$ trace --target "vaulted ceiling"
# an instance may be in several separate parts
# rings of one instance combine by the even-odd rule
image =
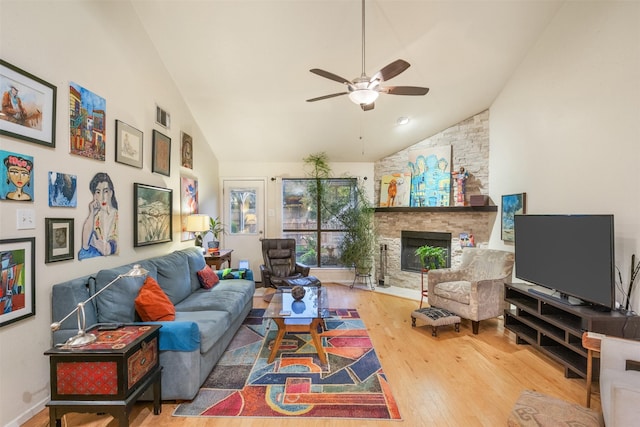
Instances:
[[[162,1],[132,0],[135,11],[200,127],[220,161],[241,157],[247,161],[296,162],[311,153],[325,151],[331,161],[371,162],[408,147],[489,107],[562,4],[561,0],[441,1],[366,0],[366,73],[370,76],[387,64],[401,57],[412,65],[406,71],[389,81],[389,85],[423,86],[431,88],[426,96],[401,96],[381,94],[373,110],[364,112],[345,95],[311,103],[305,99],[345,91],[344,85],[308,72],[313,68],[319,68],[352,80],[362,73],[361,0],[168,0]],[[397,125],[398,117],[409,117],[409,125]]]

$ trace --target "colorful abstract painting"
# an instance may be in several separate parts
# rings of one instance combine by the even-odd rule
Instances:
[[[77,207],[77,177],[74,175],[58,172],[48,171],[48,189],[49,207]]]
[[[70,153],[81,156],[103,161],[105,160],[106,126],[106,100],[76,83],[70,82]]]
[[[446,206],[450,206],[451,180],[451,146],[441,146],[416,149],[409,151],[409,160],[408,165],[411,171],[412,176],[411,183],[411,194],[410,205],[417,207],[425,207]]]
[[[181,205],[181,241],[191,240],[195,239],[195,233],[186,231],[187,219],[189,215],[198,213],[198,181],[195,179],[187,177],[181,177],[181,191],[180,195]]]

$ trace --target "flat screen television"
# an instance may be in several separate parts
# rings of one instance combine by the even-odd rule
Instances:
[[[553,290],[548,296],[558,298],[564,303],[575,304],[592,304],[600,308],[614,309],[615,302],[614,215],[516,215],[514,221],[515,264],[516,278]]]

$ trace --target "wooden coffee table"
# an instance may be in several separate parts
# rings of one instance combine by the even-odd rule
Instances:
[[[280,287],[274,295],[264,315],[265,318],[273,319],[278,327],[278,332],[267,363],[272,363],[275,359],[279,348],[286,333],[306,333],[310,334],[320,360],[323,364],[327,364],[326,354],[323,349],[322,342],[318,329],[324,325],[324,318],[329,317],[328,302],[328,289],[321,287],[305,287],[306,292],[304,298],[300,301],[294,301],[289,287]]]

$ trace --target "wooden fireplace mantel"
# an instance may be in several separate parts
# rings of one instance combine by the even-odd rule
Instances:
[[[460,206],[438,207],[379,207],[374,209],[374,213],[389,213],[412,212],[420,213],[427,212],[457,212],[461,213],[476,212],[497,212],[498,206]]]

